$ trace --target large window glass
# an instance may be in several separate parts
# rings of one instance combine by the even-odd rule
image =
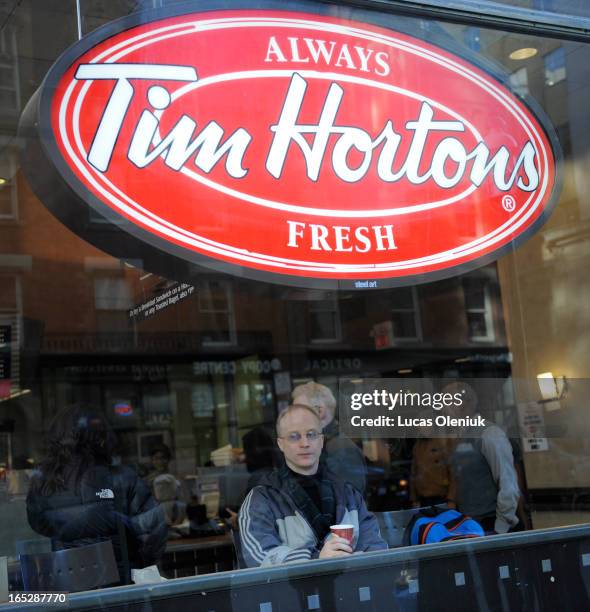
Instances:
[[[242,533],[250,520],[258,527],[266,521],[263,505],[250,510],[247,494],[282,472],[295,444],[324,444],[324,465],[349,483],[359,507],[343,523],[366,511],[377,514],[375,551],[409,544],[401,535],[417,508],[443,505],[477,517],[487,534],[510,531],[514,538],[534,536],[540,529],[553,528],[551,539],[570,526],[590,524],[587,397],[584,381],[590,370],[590,280],[590,180],[587,165],[590,132],[588,128],[590,43],[398,15],[400,30],[434,38],[449,51],[467,56],[502,77],[523,103],[540,109],[554,128],[564,157],[561,196],[547,221],[528,240],[477,268],[436,280],[378,290],[310,288],[252,280],[245,274],[208,269],[191,280],[148,267],[133,244],[119,258],[107,253],[61,223],[33,192],[21,168],[18,119],[55,60],[83,34],[135,11],[172,5],[164,1],[83,0],[76,2],[11,2],[0,8],[0,517],[0,588],[4,571],[11,591],[42,590],[30,559],[41,554],[53,564],[57,552],[106,543],[112,571],[99,583],[72,581],[71,592],[130,583],[132,568],[139,583],[222,572],[260,564],[264,554]],[[461,438],[351,435],[338,428],[341,391],[369,381],[414,381],[468,381],[478,413],[495,429],[490,437]],[[402,568],[386,592],[398,602],[437,597],[431,586],[417,588],[418,568],[429,567],[416,546],[406,550]],[[321,492],[301,478],[293,485],[307,521],[326,529]],[[294,402],[320,413],[303,432],[276,430],[277,417]],[[590,17],[585,1],[522,0],[511,5]],[[386,14],[330,4],[331,17],[378,23]],[[302,591],[302,609],[320,609],[320,600],[346,590],[338,585]],[[319,554],[283,551],[277,566],[291,562],[295,579]],[[95,210],[80,210],[84,228],[108,234],[110,226]],[[352,573],[385,566],[388,558],[377,555],[346,566]],[[449,560],[449,582],[484,592],[489,586],[473,587]],[[355,604],[386,596],[374,588],[353,593]],[[327,564],[314,571],[337,581],[341,567]],[[269,589],[268,600],[247,601],[269,612],[277,594]],[[477,218],[457,229],[465,236],[476,235]],[[506,558],[521,546],[499,538]],[[580,565],[590,566],[590,549],[579,549]],[[277,530],[283,535],[300,524],[283,520]],[[510,579],[515,570],[490,568],[480,568]],[[541,574],[551,575],[547,559],[538,559]],[[472,609],[488,609],[475,594]],[[445,551],[431,553],[443,568]],[[92,514],[106,503],[114,513]],[[120,497],[128,499],[130,507],[118,507]],[[227,588],[239,592],[239,580]],[[288,589],[301,590],[294,579]],[[314,383],[324,390],[314,396]]]

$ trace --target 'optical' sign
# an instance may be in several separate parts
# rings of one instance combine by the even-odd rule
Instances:
[[[166,16],[161,12],[127,18],[98,30],[72,47],[51,70],[32,110],[39,123],[40,150],[64,185],[59,203],[40,183],[38,162],[29,178],[44,201],[68,222],[89,205],[150,254],[278,282],[337,286],[339,282],[369,288],[457,274],[491,260],[539,228],[556,196],[556,162],[559,150],[549,126],[496,77],[443,48],[391,29],[314,14],[263,10],[224,11]]]

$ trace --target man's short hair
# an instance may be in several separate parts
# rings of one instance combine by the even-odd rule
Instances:
[[[329,410],[334,414],[335,412],[337,403],[333,393],[328,387],[322,384],[311,381],[307,383],[296,386],[292,392],[292,398],[294,402],[301,403],[297,401],[299,397],[304,396],[311,405],[313,407],[320,403],[324,405]]]
[[[476,391],[469,383],[459,380],[457,383],[457,388],[459,389],[462,396],[462,401],[463,411],[462,415],[473,415],[478,413],[479,400]]]
[[[321,431],[321,422],[318,414],[316,410],[310,406],[303,404],[299,404],[295,403],[288,406],[280,412],[277,418],[276,424],[276,428],[277,436],[281,437],[280,436],[280,425],[283,419],[289,414],[297,410],[303,410],[307,411],[313,415],[317,419],[320,426],[320,433]]]
[[[446,385],[442,391],[452,388],[454,392],[459,392],[463,397],[462,404],[475,412],[479,404],[478,395],[472,386],[466,381],[459,379]]]
[[[464,396],[464,402],[468,403],[473,410],[477,410],[479,402],[477,393],[472,386],[468,383],[464,381],[458,381],[458,385],[461,389]]]

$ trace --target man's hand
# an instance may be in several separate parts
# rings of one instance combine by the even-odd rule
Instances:
[[[338,536],[333,535],[326,540],[320,552],[319,559],[342,557],[352,554],[352,549],[347,540]]]
[[[225,509],[229,516],[228,517],[228,521],[230,525],[231,529],[236,530],[238,529],[238,513],[232,511],[230,508],[226,507]]]

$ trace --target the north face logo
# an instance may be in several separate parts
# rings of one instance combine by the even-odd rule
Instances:
[[[107,488],[104,488],[97,492],[96,491],[96,496],[100,498],[101,499],[114,499],[114,494],[112,490]]]

